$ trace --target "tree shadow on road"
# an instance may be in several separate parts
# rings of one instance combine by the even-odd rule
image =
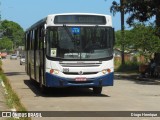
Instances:
[[[117,75],[113,77],[117,80],[125,80],[132,81],[137,84],[146,85],[160,85],[160,78],[148,78],[150,77],[146,78],[143,78],[138,75],[118,75],[117,77]]]
[[[48,94],[43,94],[40,89],[39,85],[36,81],[32,80],[24,80],[24,82],[36,95],[36,97],[40,96],[45,97],[110,97],[110,96],[103,94],[98,95],[94,94],[92,90],[88,88],[75,87],[59,88],[48,88],[47,93]]]
[[[5,72],[3,73],[7,76],[9,76],[22,75],[26,75],[26,73],[24,72]]]

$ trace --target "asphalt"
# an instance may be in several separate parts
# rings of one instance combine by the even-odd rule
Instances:
[[[137,81],[152,82],[155,84],[160,84],[160,78],[156,78],[146,77],[145,78],[141,77],[138,73],[128,73],[116,72],[114,75],[115,79],[126,79],[133,80],[139,82]],[[2,86],[2,81],[0,77],[0,111],[8,111],[9,109],[7,105],[6,106],[6,101],[4,95],[5,97],[5,90],[3,84]]]
[[[127,73],[119,72],[115,72],[114,77],[116,79],[126,79],[138,82],[146,82],[160,85],[160,78],[147,76],[146,77],[142,77],[139,73]]]
[[[149,77],[143,78],[137,73],[128,73],[116,72],[114,77],[116,78],[114,79],[123,79],[121,78],[125,79],[138,82],[151,83],[156,84],[160,84],[160,78],[153,78]],[[6,101],[4,97],[5,93],[4,86],[3,88],[2,84],[0,84],[0,111],[9,111],[9,109],[7,105],[6,106]],[[1,117],[0,120],[2,119],[3,120]],[[15,70],[14,72],[16,72]]]

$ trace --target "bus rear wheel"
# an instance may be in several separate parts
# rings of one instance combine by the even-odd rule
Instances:
[[[48,87],[45,86],[40,84],[40,90],[42,94],[48,94]]]
[[[96,94],[101,94],[102,91],[102,87],[93,87],[93,93]]]
[[[45,86],[45,84],[44,86],[42,81],[43,77],[42,79],[42,73],[40,67],[39,70],[39,84],[40,90],[42,94],[47,94],[48,92],[48,87]]]

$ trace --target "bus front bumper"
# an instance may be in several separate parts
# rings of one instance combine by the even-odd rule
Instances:
[[[73,86],[74,88],[74,86],[87,87],[91,87],[106,86],[113,86],[114,73],[112,71],[112,73],[101,76],[102,77],[90,78],[86,79],[86,81],[77,81],[73,79],[69,78],[60,77],[49,73],[46,73],[46,81],[45,85],[48,87],[69,87]]]

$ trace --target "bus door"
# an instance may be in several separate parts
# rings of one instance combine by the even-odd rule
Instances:
[[[44,63],[45,59],[45,55],[44,44],[44,32],[43,34],[44,30],[43,32],[43,27],[40,27],[40,31],[39,34],[40,32],[39,38],[40,36],[39,41],[39,47],[38,45],[39,49],[39,82],[40,84],[44,84],[44,80],[45,68],[45,61]]]

